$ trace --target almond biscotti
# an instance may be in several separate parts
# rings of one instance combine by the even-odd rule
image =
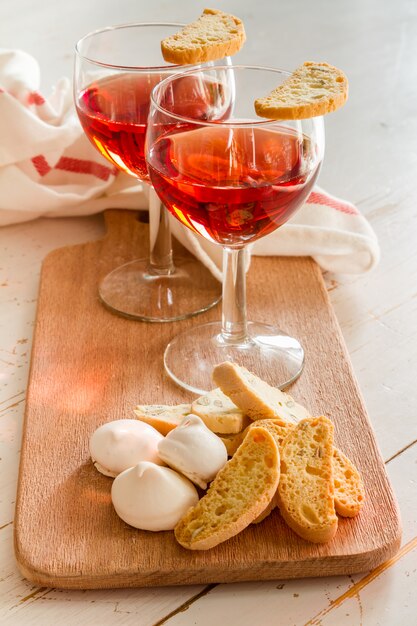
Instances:
[[[294,71],[291,76],[275,89],[267,96],[255,100],[255,110],[258,116],[265,118],[283,120],[309,118],[327,114],[338,109],[346,102],[348,95],[348,82],[344,73],[339,69],[326,63],[306,62]]]
[[[335,508],[337,513],[341,516],[346,517],[353,517],[359,514],[365,499],[365,495],[364,486],[360,474],[349,458],[336,448],[334,448],[333,457],[334,485]]]
[[[226,396],[246,414],[253,420],[266,419],[278,419],[284,423],[295,423],[310,416],[309,411],[299,404],[289,395],[273,387],[250,372],[245,368],[231,362],[227,361],[216,366],[213,371],[213,380]]]
[[[277,494],[278,505],[282,516],[286,522],[298,535],[307,540],[316,543],[326,542],[332,539],[337,531],[338,521],[335,510],[334,501],[333,442],[333,425],[327,417],[321,417],[302,420],[296,427],[292,429],[284,440],[280,449],[281,457],[281,474]]]
[[[343,517],[353,517],[359,514],[365,498],[364,487],[360,474],[350,459],[338,449],[333,446],[333,455],[334,493],[334,502],[336,513]],[[295,426],[291,424],[282,425],[279,421],[273,420],[259,420],[250,424],[249,429],[257,425],[267,429],[274,434],[280,447],[285,438]],[[267,510],[262,513],[253,523],[258,523],[267,517],[272,511],[277,502],[275,498],[271,503]]]
[[[194,22],[187,25],[179,32],[165,39],[161,43],[162,54],[166,62],[180,65],[200,63],[217,60],[237,53],[244,44],[246,37],[242,20],[232,15],[216,9],[205,9],[200,17]]]
[[[260,427],[250,429],[235,455],[220,471],[210,486],[206,494],[195,506],[191,508],[175,527],[175,537],[182,546],[191,550],[205,550],[213,547],[239,533],[258,517],[266,508],[276,492],[280,474],[280,460],[279,451],[274,436],[266,430]]]
[[[253,428],[257,428],[262,427],[272,434],[279,449],[283,440],[293,426],[291,425],[282,425],[279,420],[259,420],[254,422],[248,427],[247,432],[248,432]],[[266,508],[253,522],[253,523],[257,524],[263,521],[277,506],[277,501],[275,495]]]
[[[294,424],[283,424],[280,420],[268,419],[260,420],[254,421],[249,425],[249,429],[256,427],[262,427],[268,430],[275,436],[278,446],[280,446],[285,438],[294,427]]]

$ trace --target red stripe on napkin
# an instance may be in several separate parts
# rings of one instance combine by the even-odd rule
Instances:
[[[30,92],[28,96],[28,103],[29,105],[34,104],[38,106],[45,104],[45,100],[43,96],[40,93],[36,92]]]
[[[55,169],[76,173],[85,174],[90,174],[102,180],[107,181],[109,177],[117,172],[116,168],[110,169],[110,168],[92,161],[65,157],[61,157],[55,167]]]
[[[117,168],[110,168],[92,161],[65,157],[61,157],[56,165],[52,168],[47,161],[44,155],[37,155],[31,159],[34,166],[40,176],[45,176],[53,169],[75,173],[82,174],[87,174],[95,176],[103,181],[107,181],[111,175],[116,175],[118,171]]]
[[[358,215],[359,211],[355,207],[348,203],[338,200],[318,191],[312,191],[307,201],[307,204],[317,204],[321,205],[328,206],[344,213],[352,215]]]
[[[46,160],[46,158],[42,155],[37,155],[31,159],[34,166],[40,176],[44,176],[49,173],[52,169]]]

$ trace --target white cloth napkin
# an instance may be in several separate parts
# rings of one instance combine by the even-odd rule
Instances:
[[[75,112],[70,81],[64,77],[57,83],[51,96],[46,98],[39,93],[40,69],[34,58],[22,51],[0,49],[0,226],[45,217],[76,216],[94,214],[108,208],[143,209],[148,206],[148,195],[136,180],[116,170],[95,150],[84,135]],[[379,248],[376,236],[370,225],[353,204],[334,197],[316,186],[306,203],[286,225],[255,243],[251,250],[254,255],[311,255],[325,270],[344,273],[360,273],[370,270],[379,260]],[[171,223],[174,236],[205,263],[217,278],[221,278],[221,248],[193,234],[173,218]],[[151,206],[157,200],[150,194],[151,220],[155,216]]]

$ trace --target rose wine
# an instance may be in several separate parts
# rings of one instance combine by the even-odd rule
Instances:
[[[275,126],[273,130],[253,127],[218,127],[211,125],[187,131],[161,135],[152,147],[148,156],[148,167],[152,183],[166,206],[183,224],[211,241],[233,247],[238,247],[262,237],[276,229],[287,221],[303,200],[307,198],[317,176],[320,164],[315,147],[308,138],[284,127]]]
[[[150,95],[153,88],[163,77],[159,73],[131,74],[127,73],[112,76],[96,81],[79,94],[77,105],[77,112],[85,133],[93,144],[106,158],[120,169],[142,180],[148,180],[144,151],[147,120],[150,106]]]
[[[80,94],[77,104],[77,112],[85,133],[96,148],[110,161],[120,169],[142,180],[149,180],[144,153],[146,130],[150,105],[151,90],[169,73],[148,72],[135,74],[131,73],[118,74],[94,82]],[[168,111],[177,100],[181,99],[181,106],[177,108],[177,114],[184,116],[191,116],[195,119],[219,118],[227,114],[230,108],[230,100],[226,103],[226,94],[221,84],[191,76],[182,78],[175,82],[175,89],[166,91],[162,104]]]

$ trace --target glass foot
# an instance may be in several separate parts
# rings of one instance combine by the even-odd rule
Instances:
[[[304,362],[304,352],[299,342],[273,326],[256,322],[248,322],[248,338],[245,342],[231,345],[222,339],[220,322],[214,322],[197,326],[174,337],[165,350],[164,359],[165,368],[170,377],[180,386],[192,392],[200,395],[214,388],[211,376],[214,366],[224,361],[232,361],[246,368],[275,387],[284,388],[296,380],[302,371]]]
[[[175,256],[175,270],[172,274],[164,276],[155,275],[150,272],[148,259],[140,259],[118,267],[105,277],[99,286],[99,296],[104,305],[113,312],[126,317],[143,321],[154,322],[168,322],[184,319],[205,311],[217,304],[221,298],[221,284],[213,276],[205,266],[191,257]]]

